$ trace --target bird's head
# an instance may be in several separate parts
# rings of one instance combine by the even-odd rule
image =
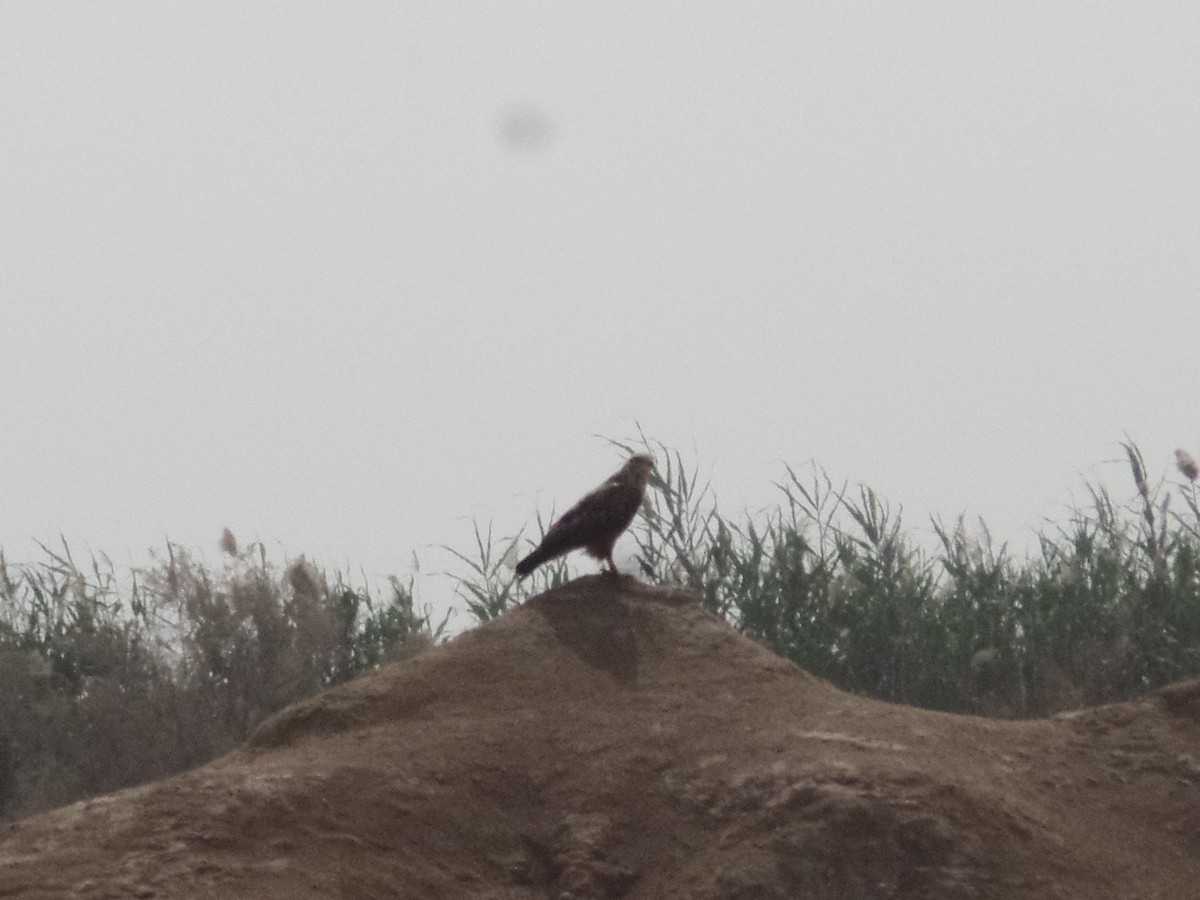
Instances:
[[[655,465],[653,457],[647,454],[634,454],[626,463],[624,467],[625,470],[644,482],[648,481],[654,471]]]

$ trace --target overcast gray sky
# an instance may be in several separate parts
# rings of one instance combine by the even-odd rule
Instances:
[[[1128,487],[1126,472],[1105,466],[1126,431],[1162,474],[1176,445],[1200,452],[1196,319],[1200,286],[1200,5],[1191,2],[615,3],[47,3],[0,5],[0,544],[17,560],[58,535],[127,563],[169,538],[214,557],[221,528],[330,564],[406,574],[415,549],[426,574],[446,564],[431,544],[465,544],[473,516],[511,534],[552,502],[570,503],[620,461],[596,435],[631,436],[636,420],[652,436],[698,457],[726,507],[765,502],[783,463],[814,459],[838,477],[871,484],[921,528],[926,513],[983,515],[1000,538],[1017,537],[1058,514],[1085,476]]]

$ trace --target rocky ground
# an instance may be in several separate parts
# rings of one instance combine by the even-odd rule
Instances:
[[[199,770],[0,827],[0,898],[470,898],[504,900],[555,898],[746,898],[1048,898],[1178,900],[1200,897],[1200,682],[1181,683],[1140,701],[1025,723],[936,714],[846,695],[744,638],[682,595],[600,576],[579,579],[439,648],[294,706],[263,725],[247,746]]]

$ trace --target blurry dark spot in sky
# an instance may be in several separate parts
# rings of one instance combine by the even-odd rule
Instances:
[[[526,153],[540,151],[553,142],[555,134],[554,123],[550,117],[539,109],[528,106],[520,106],[507,109],[499,119],[499,135],[505,146],[514,151]]]

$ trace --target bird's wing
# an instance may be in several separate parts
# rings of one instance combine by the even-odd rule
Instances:
[[[551,554],[555,554],[584,546],[615,531],[621,531],[628,523],[630,514],[629,509],[631,502],[636,510],[638,499],[631,485],[614,480],[605,483],[568,509],[548,530],[539,548]]]

